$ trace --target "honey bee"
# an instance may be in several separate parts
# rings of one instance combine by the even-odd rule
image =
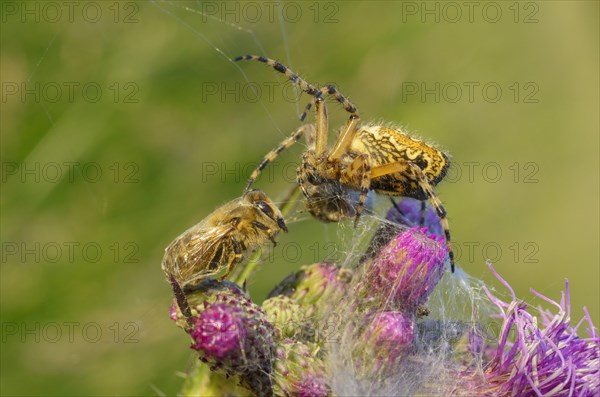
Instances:
[[[249,190],[242,196],[229,202],[218,208],[199,223],[193,226],[180,235],[166,248],[162,263],[162,268],[173,288],[179,304],[185,290],[192,287],[199,282],[226,270],[220,279],[225,279],[231,272],[235,265],[242,260],[245,252],[249,249],[263,244],[268,240],[276,245],[275,237],[282,230],[287,233],[287,228],[280,210],[275,205],[261,190]]]

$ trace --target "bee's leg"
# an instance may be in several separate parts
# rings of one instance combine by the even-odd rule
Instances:
[[[243,250],[242,246],[239,242],[232,238],[230,240],[234,254],[233,259],[229,261],[224,274],[220,277],[220,281],[222,281],[228,277],[237,263],[241,262],[243,258]]]
[[[188,301],[183,290],[173,275],[170,275],[169,280],[178,306],[185,318],[189,327],[192,328],[191,311]]]
[[[422,227],[424,226],[425,222],[426,205],[426,201],[425,200],[421,200],[423,201],[420,201],[421,207],[420,217],[419,226]]]
[[[254,220],[251,222],[254,227],[263,230],[270,230],[269,227],[258,221]]]
[[[230,274],[235,266],[235,262],[231,262],[227,265],[225,273],[220,277],[220,281],[222,281],[226,279]]]
[[[272,229],[262,223],[258,221],[254,220],[253,222],[252,220],[252,225],[256,228],[263,230],[266,232],[269,239],[273,244],[275,246],[278,244],[275,240]]]
[[[272,242],[274,248],[275,247],[277,246],[277,243],[274,236],[273,235],[269,233],[268,236],[270,241]]]
[[[353,186],[358,183],[360,187],[360,194],[356,209],[354,223],[354,227],[356,227],[361,216],[366,198],[370,188],[371,178],[371,168],[367,154],[361,154],[350,164],[342,174],[341,180],[342,184]]]
[[[239,263],[243,258],[243,252],[245,248],[243,244],[244,243],[239,242],[233,238],[231,238],[231,242],[234,253],[235,254],[234,259],[232,262],[234,264]]]
[[[449,225],[445,209],[421,169],[414,163],[406,161],[400,161],[371,168],[371,178],[374,179],[386,175],[397,173],[402,173],[409,176],[418,183],[420,188],[425,193],[435,209],[443,228],[452,272],[455,270],[455,263],[451,240]]]

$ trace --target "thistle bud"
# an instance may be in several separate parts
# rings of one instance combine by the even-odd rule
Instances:
[[[400,356],[402,352],[406,351],[413,341],[415,329],[415,323],[413,318],[399,312],[382,312],[374,315],[364,335],[364,340],[367,345],[366,350],[370,351],[376,357],[385,357],[385,360],[394,361]]]
[[[414,227],[401,233],[391,240],[380,252],[370,264],[367,273],[366,280],[361,283],[362,295],[366,294],[385,304],[391,304],[386,309],[400,310],[413,313],[419,305],[424,304],[436,285],[441,279],[445,270],[444,266],[447,255],[447,249],[442,237],[437,237],[426,234],[427,230]]]
[[[331,263],[322,262],[302,267],[300,271],[288,277],[269,294],[269,298],[280,294],[284,294],[297,302],[305,311],[307,318],[312,318],[318,322],[326,311],[331,308],[331,302],[341,298],[346,291],[349,283],[352,278],[352,273],[350,270]]]
[[[302,397],[321,397],[330,396],[331,392],[327,382],[325,367],[323,362],[319,356],[319,347],[314,344],[306,344],[287,339],[278,346],[274,374],[274,389],[275,395]]]
[[[263,302],[262,306],[266,313],[267,319],[275,328],[278,341],[288,338],[293,338],[299,340],[303,339],[304,336],[309,334],[308,328],[310,327],[303,308],[297,302],[286,296],[280,295],[268,299]]]
[[[418,226],[425,227],[428,233],[438,236],[443,235],[443,230],[439,217],[434,209],[422,201],[411,198],[405,197],[388,210],[385,219],[374,234],[365,252],[359,262],[364,263],[376,256],[378,252],[396,236],[401,233],[412,227]]]
[[[381,312],[370,317],[368,325],[360,333],[356,339],[355,344],[354,361],[357,366],[357,375],[370,379],[383,377],[385,372],[390,370],[395,367],[403,353],[407,352],[413,341],[415,330],[415,324],[412,318],[399,312]]]

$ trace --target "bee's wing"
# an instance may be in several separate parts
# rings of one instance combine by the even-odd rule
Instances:
[[[233,224],[225,224],[214,226],[207,222],[202,222],[187,230],[178,237],[166,248],[162,266],[167,275],[173,274],[183,286],[198,277],[217,273],[220,269],[209,269],[209,265],[214,261],[219,259],[215,256],[224,256],[223,250],[224,240],[234,229]]]
[[[207,253],[214,252],[223,242],[225,237],[231,233],[234,229],[234,226],[230,224],[226,224],[222,225],[214,226],[198,229],[190,229],[189,240],[184,239],[187,247],[188,259],[191,259],[203,257]]]

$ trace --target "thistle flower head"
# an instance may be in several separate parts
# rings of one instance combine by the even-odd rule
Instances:
[[[415,227],[401,233],[394,238],[384,247],[371,263],[368,272],[367,282],[364,287],[369,289],[370,293],[390,304],[395,311],[400,309],[412,312],[420,305],[424,303],[444,274],[444,265],[447,255],[447,249],[442,238],[427,234],[427,229]]]
[[[192,338],[191,348],[198,353],[200,360],[208,364],[212,370],[231,376],[237,376],[241,385],[261,396],[272,394],[272,384],[270,376],[273,365],[272,361],[275,350],[273,326],[267,321],[264,310],[252,302],[245,292],[234,284],[228,283],[215,288],[200,287],[189,293],[187,297],[192,311],[192,327],[186,330]],[[171,309],[171,315],[179,324],[181,313],[175,314]]]
[[[512,289],[495,271],[492,266],[488,264],[493,273],[511,291],[512,303],[505,302],[494,296],[484,287],[489,299],[500,309],[502,321],[502,329],[495,355],[486,371],[486,376],[493,390],[501,396],[507,396],[519,390],[519,396],[555,395],[560,396],[597,396],[600,392],[600,339],[586,310],[584,318],[574,327],[570,327],[570,310],[568,282],[560,304],[532,290],[535,295],[551,304],[557,309],[555,314],[539,308],[541,322],[529,312],[527,304],[517,300]],[[580,338],[577,334],[578,329],[584,321],[588,321],[587,338]],[[509,337],[510,332],[517,332],[513,342]]]
[[[247,330],[244,326],[244,313],[238,308],[222,303],[210,305],[196,317],[194,319],[193,327],[190,331],[190,335],[194,341],[191,348],[203,353],[207,359],[210,358],[217,360],[222,360],[229,356],[236,357],[238,352],[243,344],[246,337]]]

